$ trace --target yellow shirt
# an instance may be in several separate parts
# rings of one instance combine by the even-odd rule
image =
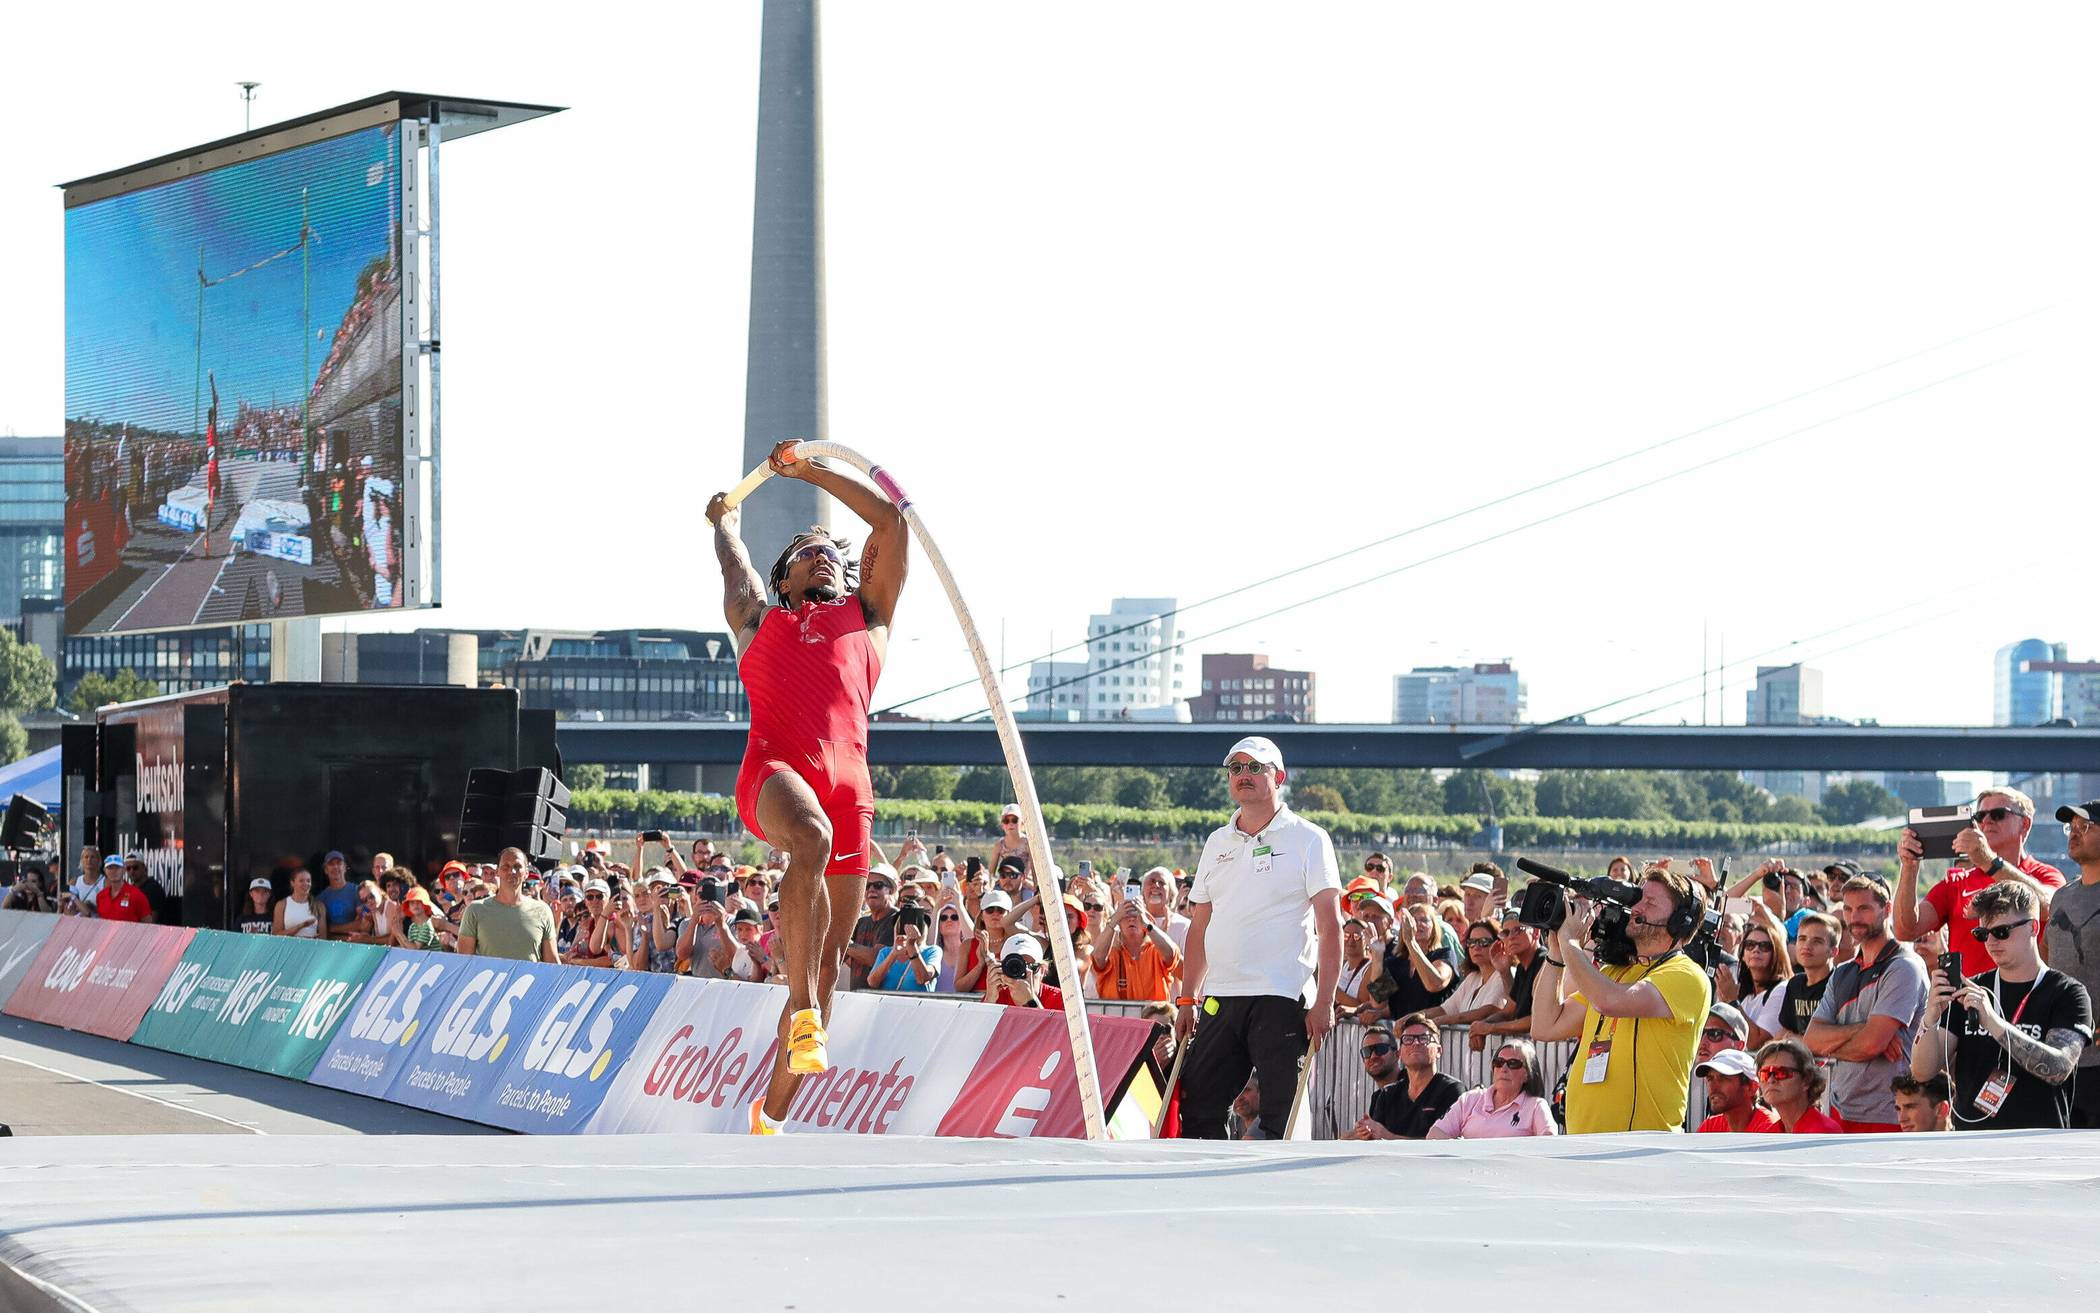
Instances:
[[[1671,1018],[1607,1018],[1590,1008],[1569,1067],[1565,1109],[1568,1134],[1589,1134],[1632,1130],[1683,1131],[1691,1070],[1702,1027],[1712,1002],[1706,973],[1680,952],[1658,963],[1599,967],[1607,977],[1622,984],[1649,979],[1668,1001]],[[1584,1081],[1597,1043],[1611,1042],[1602,1082]]]

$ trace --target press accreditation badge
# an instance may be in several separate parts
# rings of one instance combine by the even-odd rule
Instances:
[[[1976,1093],[1973,1099],[1974,1107],[1985,1117],[1995,1116],[2009,1092],[2011,1081],[2008,1073],[2000,1072],[1993,1074]]]
[[[1600,1084],[1606,1080],[1611,1042],[1608,1038],[1593,1040],[1589,1047],[1588,1056],[1583,1066],[1582,1080],[1583,1084]]]
[[[1269,874],[1273,864],[1273,846],[1264,845],[1253,849],[1252,854],[1253,863],[1252,868],[1255,874]]]

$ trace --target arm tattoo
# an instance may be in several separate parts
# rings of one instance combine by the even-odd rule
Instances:
[[[2048,1030],[2044,1038],[2038,1040],[2016,1029],[2007,1029],[2004,1043],[2012,1060],[2025,1070],[2051,1084],[2063,1084],[2076,1068],[2085,1046],[2085,1039],[2076,1029],[2061,1027]]]

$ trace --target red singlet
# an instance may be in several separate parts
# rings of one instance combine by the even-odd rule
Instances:
[[[751,706],[751,732],[735,791],[740,818],[751,832],[768,843],[757,817],[758,795],[766,780],[779,771],[791,771],[809,785],[833,829],[832,851],[826,855],[825,875],[863,876],[867,873],[874,801],[865,757],[870,700],[881,668],[857,595],[849,594],[828,603],[805,603],[793,611],[769,607],[738,666]]]

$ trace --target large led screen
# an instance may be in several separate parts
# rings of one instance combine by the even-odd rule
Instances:
[[[354,612],[410,605],[404,578],[403,307],[401,127],[392,124],[356,131],[76,205],[66,211],[65,608],[70,634],[112,633]]]

